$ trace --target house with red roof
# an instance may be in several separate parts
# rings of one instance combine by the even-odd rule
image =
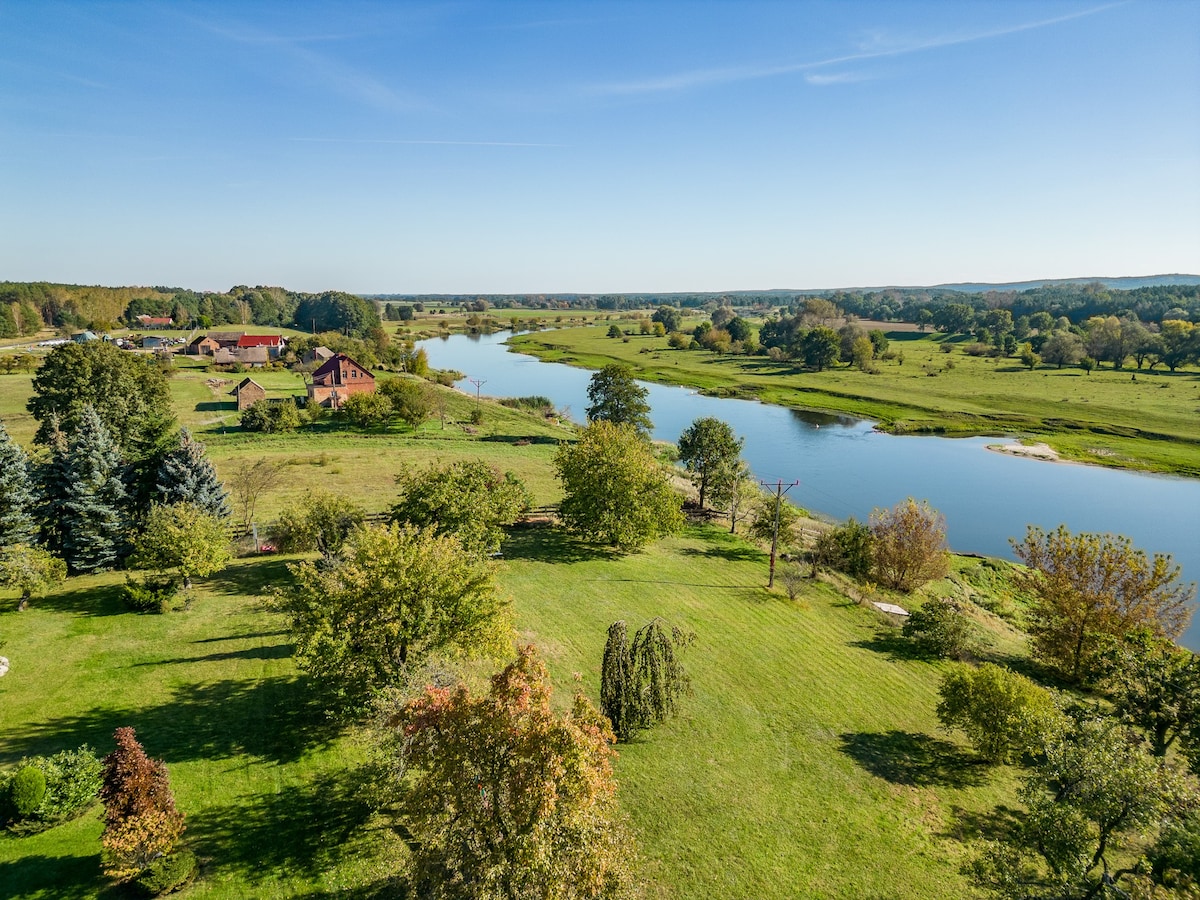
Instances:
[[[242,334],[237,341],[236,347],[240,350],[262,347],[266,348],[268,355],[273,359],[278,357],[286,344],[281,335],[258,335]]]

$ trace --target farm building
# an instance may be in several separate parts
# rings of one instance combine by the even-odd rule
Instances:
[[[370,393],[375,391],[375,380],[373,374],[344,354],[338,353],[321,365],[312,375],[312,383],[308,385],[308,397],[321,405],[337,410],[347,397],[355,393]]]

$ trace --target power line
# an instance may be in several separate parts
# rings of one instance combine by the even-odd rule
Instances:
[[[781,505],[783,497],[791,488],[799,485],[801,481],[795,480],[785,485],[782,480],[777,480],[775,487],[775,506],[770,557],[770,567],[768,588],[772,588],[774,579]],[[761,485],[768,488],[771,486],[769,482],[760,480]]]

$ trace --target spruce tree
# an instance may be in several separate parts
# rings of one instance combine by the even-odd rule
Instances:
[[[70,478],[67,466],[67,439],[61,428],[57,416],[52,416],[48,423],[48,438],[49,455],[33,467],[38,494],[38,518],[41,524],[41,543],[52,553],[61,558],[63,554],[63,526],[62,515]]]
[[[69,438],[65,455],[62,460],[65,483],[61,506],[62,556],[73,573],[91,572],[113,567],[120,561],[125,543],[127,520],[125,512],[126,494],[122,479],[122,468],[120,454],[108,431],[94,410],[85,405],[79,417],[79,431]]]
[[[0,421],[0,547],[33,543],[37,532],[34,512],[36,505],[36,497],[31,483],[28,458],[20,446],[13,441]]]
[[[206,455],[204,444],[194,440],[186,427],[179,431],[179,445],[163,457],[158,467],[156,480],[157,502],[166,505],[188,503],[221,520],[228,519],[231,515],[228,493],[223,484],[218,480],[215,468]]]

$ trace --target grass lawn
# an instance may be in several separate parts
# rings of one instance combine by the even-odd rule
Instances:
[[[938,731],[933,711],[941,665],[896,658],[876,616],[817,581],[795,602],[764,591],[764,554],[713,528],[696,528],[632,556],[609,556],[545,528],[515,531],[506,545],[502,587],[515,601],[520,639],[537,643],[548,660],[562,705],[569,701],[572,673],[580,672],[588,694],[598,697],[598,669],[608,623],[623,617],[635,628],[656,614],[697,632],[686,661],[695,687],[680,717],[622,749],[617,765],[621,803],[638,836],[649,897],[736,897],[959,898],[972,895],[956,868],[965,850],[960,842],[996,803],[1013,800],[1013,772],[983,770],[954,738]],[[294,667],[280,621],[254,599],[264,587],[286,577],[283,559],[241,560],[203,584],[191,609],[159,616],[125,613],[117,593],[119,574],[80,578],[19,614],[12,599],[0,601],[0,635],[14,668],[0,683],[0,764],[86,742],[107,753],[115,727],[132,724],[150,754],[167,760],[180,808],[188,814],[187,841],[203,860],[202,876],[185,897],[372,896],[397,869],[402,849],[394,832],[365,805],[359,783],[367,751],[361,741],[326,725]],[[0,895],[13,898],[109,896],[99,872],[99,811],[31,838],[0,837]]]
[[[930,432],[950,434],[1019,434],[1043,438],[1067,458],[1112,465],[1200,476],[1200,374],[1193,367],[1175,372],[1098,369],[1088,375],[1078,368],[1026,370],[1017,360],[970,357],[961,351],[966,342],[912,332],[892,332],[890,349],[903,352],[903,361],[878,361],[878,375],[839,365],[822,373],[808,372],[758,356],[717,356],[709,352],[669,350],[665,338],[636,335],[626,341],[608,338],[604,326],[517,336],[513,348],[547,359],[596,369],[614,360],[632,365],[642,379],[694,386],[716,395],[747,396],[782,405],[842,412],[876,420],[893,432]]]

